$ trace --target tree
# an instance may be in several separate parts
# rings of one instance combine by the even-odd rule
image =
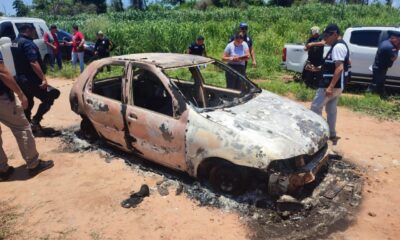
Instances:
[[[386,0],[386,5],[391,6],[392,6],[393,2],[393,0]]]
[[[130,7],[135,9],[144,10],[146,6],[145,5],[145,1],[143,0],[131,0],[130,3],[131,1],[131,5]]]
[[[281,6],[285,7],[289,7],[293,4],[294,0],[272,0],[267,3],[270,5]]]
[[[13,4],[12,5],[16,12],[16,16],[21,17],[28,15],[29,11],[29,9],[24,3],[22,0],[14,0]]]
[[[122,0],[112,0],[111,3],[111,7],[112,11],[119,12],[124,11],[123,3]]]
[[[185,3],[185,0],[163,0],[161,1],[165,4],[178,5],[178,4],[181,5]]]
[[[98,14],[102,13],[106,13],[107,11],[107,7],[106,0],[74,0],[74,3],[80,3],[85,6],[88,7],[92,4],[96,6],[96,13]]]

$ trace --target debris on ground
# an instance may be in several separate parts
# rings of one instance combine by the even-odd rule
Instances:
[[[64,138],[68,149],[75,149],[75,151],[103,151],[107,153],[104,157],[106,161],[110,158],[121,158],[136,172],[145,176],[157,176],[164,180],[157,182],[157,190],[161,196],[167,196],[174,188],[176,196],[184,192],[186,196],[194,200],[201,206],[209,206],[219,208],[225,211],[238,213],[251,230],[253,234],[249,237],[254,240],[263,239],[319,239],[324,238],[336,231],[342,231],[347,228],[352,221],[362,199],[361,195],[363,184],[362,172],[353,165],[344,159],[340,160],[336,157],[331,158],[326,169],[319,174],[314,182],[305,186],[297,196],[284,195],[278,199],[271,198],[262,191],[258,189],[239,196],[222,195],[213,191],[205,184],[199,182],[185,174],[171,170],[129,154],[123,153],[100,142],[90,144],[80,138],[73,132],[69,132]],[[137,206],[142,200],[132,200],[133,206]]]
[[[134,208],[143,201],[144,198],[149,196],[150,195],[150,191],[148,185],[144,184],[141,187],[139,192],[133,192],[128,199],[125,200],[121,202],[121,206],[125,208]]]

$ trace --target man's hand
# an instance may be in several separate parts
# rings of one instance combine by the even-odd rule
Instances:
[[[255,60],[253,60],[252,63],[252,67],[255,68],[257,67],[257,64]]]
[[[48,80],[44,79],[43,78],[42,83],[39,87],[43,89],[46,89],[48,85],[47,81]]]
[[[334,87],[330,86],[328,88],[327,87],[325,91],[326,95],[326,96],[331,97],[333,94],[333,88]]]
[[[23,93],[20,93],[18,96],[19,101],[20,99],[21,105],[25,111],[28,107],[28,101],[26,97]]]

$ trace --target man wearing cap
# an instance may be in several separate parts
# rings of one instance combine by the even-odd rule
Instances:
[[[249,48],[246,42],[244,42],[244,37],[242,33],[237,33],[234,37],[234,41],[230,42],[226,47],[222,59],[223,61],[227,61],[229,66],[244,76],[246,76],[246,68],[245,64],[248,59],[250,54],[249,52]],[[241,90],[241,81],[232,74],[227,71],[226,74],[227,88]]]
[[[400,48],[400,32],[394,31],[389,31],[390,37],[386,40],[379,45],[375,58],[373,66],[373,77],[372,82],[368,87],[367,91],[371,92],[375,92],[381,95],[381,97],[385,97],[385,91],[384,86],[388,69],[391,67],[398,56],[398,52]]]
[[[246,42],[249,48],[250,58],[251,56],[252,62],[252,66],[255,67],[256,67],[257,63],[256,62],[255,54],[253,46],[253,42],[252,38],[248,35],[248,24],[244,22],[241,22],[239,25],[239,32],[243,35],[243,39],[245,43]],[[234,36],[232,36],[229,41],[230,42],[234,41]],[[245,66],[247,67],[247,62],[246,60]]]
[[[60,44],[59,43],[57,33],[57,29],[56,25],[52,25],[50,26],[50,30],[51,38],[47,31],[44,34],[44,40],[45,44],[49,47],[49,52],[53,54],[51,54],[50,65],[53,70],[54,68],[54,64],[57,59],[57,64],[60,71],[62,68],[62,63],[61,52],[59,49]]]
[[[195,42],[192,43],[188,48],[187,52],[190,54],[201,56],[207,56],[206,51],[205,45],[204,42],[204,37],[202,36],[198,36]]]
[[[32,40],[36,33],[32,24],[24,24],[19,27],[19,36],[12,42],[11,49],[14,61],[17,82],[24,93],[28,100],[28,105],[25,111],[26,119],[31,122],[32,130],[35,135],[44,135],[43,130],[40,123],[44,116],[50,109],[54,102],[60,95],[60,91],[48,85],[43,69],[43,62],[38,48]],[[41,102],[38,108],[36,115],[31,119],[31,112],[34,105],[34,97],[38,98]]]
[[[335,24],[329,24],[325,29],[323,35],[323,40],[331,47],[326,56],[322,68],[323,76],[320,80],[317,92],[311,106],[311,110],[320,115],[322,115],[322,110],[324,106],[327,114],[327,120],[329,127],[330,135],[330,139],[335,143],[338,139],[336,132],[337,106],[337,101],[343,90],[350,73],[350,58],[349,60],[350,53],[346,43],[341,39],[339,27]]]
[[[106,37],[105,37],[103,32],[101,31],[100,30],[97,34],[97,38],[94,49],[95,53],[94,51],[95,56],[99,59],[108,57],[110,56],[110,52],[112,48],[112,42]],[[109,64],[107,67],[108,72],[109,71],[111,70]]]
[[[11,129],[12,132],[15,137],[22,156],[26,163],[30,176],[33,176],[41,172],[54,166],[53,161],[45,161],[39,160],[39,155],[36,149],[35,141],[29,123],[25,117],[23,110],[28,107],[28,100],[5,66],[1,52],[0,53],[0,122]],[[7,181],[14,171],[13,167],[8,165],[8,158],[2,147],[1,128],[0,126],[0,181]],[[14,93],[16,94],[19,101],[16,100]]]
[[[308,58],[303,71],[302,77],[305,81],[308,86],[314,88],[318,86],[319,79],[322,77],[321,71],[321,67],[324,61],[323,56],[325,42],[323,40],[320,35],[320,31],[319,27],[315,26],[310,29],[311,37],[307,41],[305,47],[305,51],[308,51]]]

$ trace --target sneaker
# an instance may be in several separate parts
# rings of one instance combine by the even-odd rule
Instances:
[[[11,176],[14,171],[14,167],[10,166],[9,166],[8,170],[5,172],[0,173],[0,181],[4,181],[8,180],[10,176]]]
[[[51,160],[46,161],[40,160],[39,159],[39,163],[35,168],[31,169],[28,170],[29,174],[31,177],[35,176],[40,173],[44,171],[53,167],[54,166],[54,162]]]

